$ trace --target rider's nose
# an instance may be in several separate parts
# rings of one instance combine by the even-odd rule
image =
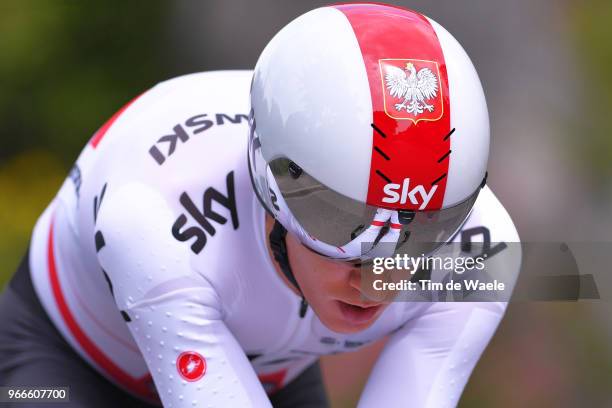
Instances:
[[[349,286],[361,292],[361,274],[359,269],[358,268],[354,268],[350,270],[349,275]]]

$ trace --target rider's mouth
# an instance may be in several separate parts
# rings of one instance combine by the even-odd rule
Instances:
[[[345,320],[353,324],[362,324],[366,323],[372,319],[380,309],[382,305],[378,304],[366,306],[357,305],[344,302],[338,300],[337,302],[340,310]]]

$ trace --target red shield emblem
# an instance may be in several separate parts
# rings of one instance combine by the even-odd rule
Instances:
[[[379,65],[380,69],[385,112],[390,117],[397,120],[411,120],[416,124],[419,120],[430,121],[435,121],[443,117],[442,88],[438,63],[433,61],[410,59],[379,59]]]

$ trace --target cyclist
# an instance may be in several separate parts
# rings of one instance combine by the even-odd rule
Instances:
[[[485,184],[489,142],[488,114],[480,81],[466,53],[446,30],[428,17],[397,7],[365,3],[327,6],[302,15],[282,29],[262,52],[254,71],[225,71],[191,74],[160,83],[125,106],[92,136],[58,193],[36,223],[28,254],[0,300],[0,384],[14,386],[70,386],[71,406],[149,406],[161,403],[166,407],[325,406],[327,402],[317,361],[323,355],[351,351],[389,335],[360,399],[359,406],[455,406],[469,376],[504,314],[506,302],[397,302],[365,296],[360,266],[379,256],[432,254],[447,242],[458,242],[465,231],[486,231],[481,238],[516,243],[519,237],[507,212]],[[521,256],[512,256],[503,264],[508,274],[517,274]]]

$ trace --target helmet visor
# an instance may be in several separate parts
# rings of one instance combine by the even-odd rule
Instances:
[[[376,207],[354,200],[329,189],[304,171],[292,171],[289,160],[282,158],[271,161],[270,168],[282,196],[293,216],[311,238],[337,248],[349,258],[370,258],[376,256],[392,256],[396,254],[407,254],[413,256],[430,254],[451,239],[466,220],[476,200],[480,188],[461,203],[445,209],[416,211],[384,209]],[[386,247],[384,254],[372,250],[375,246]]]

